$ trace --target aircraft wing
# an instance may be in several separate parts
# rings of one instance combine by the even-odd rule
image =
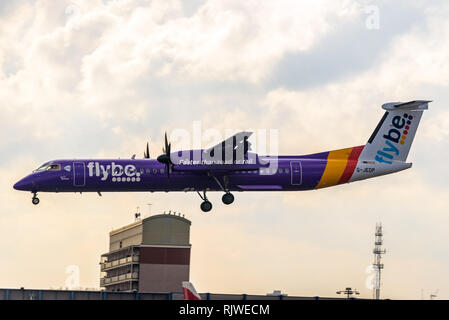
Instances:
[[[245,155],[251,148],[251,143],[247,140],[252,134],[252,132],[243,131],[238,133],[237,133],[231,137],[210,148],[205,150],[204,152],[212,157],[214,157],[217,152],[219,152],[223,155],[227,154],[230,155],[233,153],[239,155]]]
[[[219,172],[249,170],[257,170],[263,167],[267,167],[269,163],[261,163],[257,154],[249,152],[251,145],[247,138],[253,133],[251,132],[242,131],[214,146],[208,149],[202,150],[190,150],[185,154],[186,158],[182,159],[173,159],[176,157],[172,157],[173,165],[172,169],[176,171]],[[194,152],[198,152],[194,157]]]
[[[178,161],[174,161],[172,168],[175,171],[184,171],[207,172],[215,172],[217,173],[222,172],[247,170],[251,171],[254,170],[258,170],[261,168],[270,166],[268,162],[266,163],[259,158],[257,154],[248,152],[242,159],[238,159],[222,161],[222,159],[211,159],[203,152],[201,153],[202,159],[194,159],[190,158],[186,159],[182,159]]]

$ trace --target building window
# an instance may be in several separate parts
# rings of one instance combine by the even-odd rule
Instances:
[[[119,246],[119,248],[122,248],[122,241],[120,241]]]

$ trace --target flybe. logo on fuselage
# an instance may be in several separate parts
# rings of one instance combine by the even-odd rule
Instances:
[[[113,182],[141,182],[140,174],[134,165],[129,165],[123,166],[118,164],[112,163],[107,165],[103,165],[98,162],[89,162],[87,165],[88,170],[88,174],[91,178],[92,176],[101,177],[101,181],[106,181],[111,176]]]
[[[404,144],[408,134],[413,117],[408,115],[409,114],[404,114],[403,117],[397,116],[393,117],[391,125],[393,127],[387,132],[389,133],[382,136],[385,140],[385,146],[382,150],[378,150],[375,159],[377,162],[382,163],[392,164],[395,156],[399,156],[400,152],[399,146]]]

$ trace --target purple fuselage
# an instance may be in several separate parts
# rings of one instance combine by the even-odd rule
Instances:
[[[18,182],[14,185],[14,189],[35,192],[92,192],[183,191],[218,191],[223,190],[213,177],[217,178],[220,182],[227,181],[226,188],[230,191],[273,191],[306,190],[313,189],[318,185],[327,164],[329,151],[305,156],[279,156],[274,166],[271,157],[260,156],[259,160],[270,159],[270,166],[257,168],[243,165],[238,168],[242,170],[224,170],[189,169],[184,166],[173,165],[168,176],[166,166],[154,159],[105,159],[55,160],[47,163],[40,168],[48,168],[35,171]]]

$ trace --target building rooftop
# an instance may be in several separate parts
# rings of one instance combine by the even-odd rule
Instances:
[[[143,219],[139,219],[139,220],[132,223],[119,228],[111,231],[108,235],[112,236],[125,231],[133,228],[137,226],[142,225],[142,223],[151,220],[158,219],[162,218],[175,219],[182,221],[191,225],[191,221],[179,215],[175,214],[167,214],[163,213],[165,214],[159,214],[148,217]]]

